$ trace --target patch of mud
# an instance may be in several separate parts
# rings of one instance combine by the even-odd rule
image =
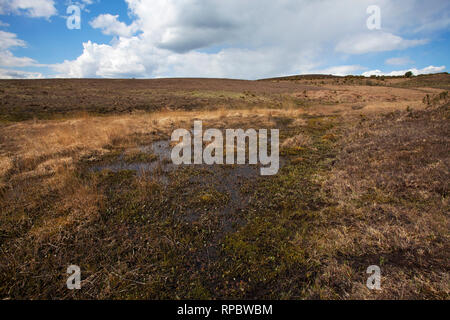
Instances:
[[[170,141],[157,141],[148,146],[140,146],[139,151],[145,154],[152,154],[158,157],[154,161],[140,162],[129,162],[125,161],[125,155],[126,151],[119,155],[117,159],[111,162],[98,164],[91,166],[90,171],[93,172],[98,172],[108,170],[113,172],[128,171],[134,171],[140,176],[148,174],[165,185],[169,185],[169,181],[167,174],[177,168],[172,163],[170,159],[171,150],[170,149]]]
[[[90,172],[99,172],[104,170],[108,170],[113,172],[128,171],[135,171],[139,176],[147,175],[160,182],[163,186],[168,187],[172,181],[176,181],[176,175],[183,172],[181,170],[190,170],[184,173],[189,174],[189,186],[193,191],[200,190],[213,189],[228,196],[229,200],[227,204],[215,210],[217,214],[230,216],[234,213],[244,209],[248,204],[250,197],[243,193],[242,189],[251,189],[250,185],[257,179],[264,179],[260,174],[261,166],[248,164],[240,165],[183,165],[177,166],[172,163],[171,158],[171,147],[169,139],[154,142],[147,146],[140,146],[139,151],[145,154],[156,155],[155,161],[128,163],[125,159],[126,150],[114,160],[106,163],[95,164],[90,167]],[[187,210],[181,219],[186,222],[194,222],[201,218],[202,213],[197,210]],[[229,230],[234,223],[239,221],[229,221],[223,226],[225,230]],[[286,161],[280,157],[280,169],[283,167]]]
[[[195,189],[213,189],[228,196],[228,202],[223,206],[212,211],[221,216],[231,216],[238,217],[233,213],[238,213],[248,205],[250,196],[241,190],[244,189],[260,178],[260,167],[253,165],[225,166],[227,165],[205,166],[197,166],[199,174],[193,175],[189,180],[189,184]],[[194,222],[201,218],[202,213],[195,209],[191,209],[186,211],[182,219],[183,221]],[[227,219],[222,219],[223,225],[221,229],[226,232],[231,230],[233,223],[241,224],[237,221],[230,221]]]
[[[141,146],[140,145],[139,150],[144,153],[151,153],[157,156],[158,156],[159,160],[162,161],[170,161],[171,157],[171,153],[170,142],[169,140],[162,140],[160,141],[153,142],[150,146]]]

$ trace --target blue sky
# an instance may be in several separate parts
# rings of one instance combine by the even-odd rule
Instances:
[[[278,1],[258,0],[83,0],[76,1],[61,0],[0,0],[0,78],[83,77],[125,78],[188,77],[220,77],[253,79],[294,74],[318,73],[335,74],[388,74],[399,75],[411,69],[415,74],[448,71],[450,35],[450,3],[446,0],[404,0],[400,1],[378,0],[282,0]],[[71,5],[78,5],[81,11],[81,29],[68,30],[66,9]],[[379,16],[366,8],[375,5],[379,10]],[[368,28],[367,19],[378,24],[375,28]]]

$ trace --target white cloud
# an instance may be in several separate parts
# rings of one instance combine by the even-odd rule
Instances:
[[[17,38],[17,35],[13,33],[2,31],[0,29],[0,66],[17,67],[32,66],[36,66],[37,62],[31,58],[25,57],[18,57],[14,56],[12,52],[9,49],[16,47],[25,47],[26,43],[22,40]]]
[[[433,21],[431,21],[422,25],[421,25],[414,30],[414,32],[432,32],[438,30],[442,30],[449,29],[450,25],[450,17],[446,17],[446,18]]]
[[[246,1],[236,0],[210,0],[206,1],[190,0],[126,0],[133,23],[127,25],[111,14],[101,15],[92,21],[93,26],[114,37],[111,43],[101,44],[90,42],[83,43],[83,52],[77,59],[54,65],[55,72],[62,77],[153,77],[188,76],[227,77],[253,79],[288,74],[308,73],[316,70],[337,74],[360,72],[365,68],[353,65],[325,68],[332,63],[337,64],[350,54],[362,54],[385,51],[402,50],[427,43],[428,35],[410,33],[418,26],[436,21],[445,21],[445,13],[450,7],[447,0],[430,0],[426,3],[419,0],[405,0],[400,4],[385,0],[378,0],[382,13],[382,31],[368,31],[366,24],[367,16],[366,9],[374,0],[324,0],[320,1],[300,0],[275,1],[271,0]]]
[[[74,0],[66,0],[68,6],[69,5],[75,5],[79,7],[80,7],[80,9],[86,12],[90,12],[87,8],[88,6],[93,4],[94,2],[98,2],[101,0],[78,0],[80,1]]]
[[[357,65],[341,65],[343,66],[338,66],[330,67],[328,68],[315,71],[310,71],[307,73],[316,74],[322,74],[340,76],[355,74],[359,71],[365,69],[364,67]]]
[[[0,48],[3,50],[13,47],[25,47],[25,43],[22,39],[18,39],[16,34],[0,30]]]
[[[401,50],[412,47],[425,44],[429,41],[425,39],[411,40],[406,40],[390,33],[379,31],[381,32],[368,32],[350,37],[339,42],[336,47],[336,51],[351,54],[363,54],[373,52],[379,52],[397,50]]]
[[[319,2],[287,0],[282,3],[266,0],[243,2],[239,0],[213,0],[202,2],[194,0],[127,0],[131,15],[140,33],[130,41],[129,37],[130,33],[124,24],[117,28],[118,19],[114,16],[109,15],[109,23],[94,24],[105,32],[122,36],[109,44],[98,45],[85,42],[83,54],[77,59],[56,65],[55,70],[62,76],[82,77],[87,76],[122,76],[134,70],[139,70],[135,77],[192,76],[259,78],[264,77],[305,72],[318,65],[326,46],[331,44],[338,38],[353,31],[358,25],[363,31],[366,26],[366,6],[369,1],[343,0],[341,6],[329,0]],[[352,11],[346,10],[349,5],[356,6],[360,10]],[[340,19],[345,19],[349,24],[342,24]],[[123,69],[124,64],[130,66],[130,70]],[[132,57],[134,62],[126,61],[128,57]],[[124,57],[125,61],[121,61],[118,57]],[[204,51],[216,47],[209,52]]]
[[[78,78],[89,77],[166,77],[170,76],[185,77],[195,76],[202,77],[217,77],[248,78],[250,74],[254,78],[272,75],[284,75],[293,69],[300,73],[311,69],[312,65],[308,62],[315,56],[313,52],[298,53],[296,52],[286,53],[274,48],[267,48],[265,51],[233,48],[220,50],[220,52],[212,54],[194,51],[183,53],[178,53],[150,46],[139,36],[129,38],[120,38],[110,45],[101,45],[89,42],[83,44],[84,48],[83,53],[75,60],[52,66],[60,77],[74,77]],[[284,56],[285,61],[280,61],[279,56]]]
[[[7,14],[11,13],[16,14],[23,14],[31,17],[40,18],[49,18],[57,14],[54,1],[52,0],[0,0],[0,14]]]
[[[8,69],[4,69],[0,68],[0,79],[36,79],[43,78],[43,74],[36,72],[29,72],[17,70]]]
[[[137,25],[135,24],[128,26],[124,23],[118,20],[119,15],[102,14],[94,19],[94,20],[90,22],[91,26],[95,28],[101,29],[103,34],[110,35],[114,35],[124,37],[129,37],[133,35],[137,30]]]
[[[9,25],[10,24],[0,21],[0,27],[8,27]]]
[[[394,58],[390,58],[385,61],[385,64],[390,65],[405,65],[414,63],[414,61],[413,61],[407,57],[392,57]]]
[[[27,66],[36,66],[37,62],[33,59],[26,57],[17,57],[13,55],[10,51],[4,50],[5,51],[0,51],[0,66],[24,67]]]
[[[380,76],[384,75],[385,76],[401,76],[405,75],[406,72],[410,71],[415,75],[427,74],[443,72],[446,68],[445,66],[436,67],[434,66],[428,66],[428,67],[421,69],[414,68],[403,70],[388,72],[383,72],[379,70],[374,70],[365,72],[361,75],[368,77],[372,75]]]
[[[383,29],[390,30],[398,34],[403,32],[408,34],[415,33],[427,34],[431,32],[442,30],[443,31],[447,31],[449,23],[450,2],[446,0],[429,0],[425,1],[405,0],[400,1],[384,0],[377,0],[380,4],[382,11],[382,25]]]
[[[83,44],[84,47],[83,54],[74,61],[65,61],[64,63],[54,66],[54,69],[66,77],[73,77],[77,78],[88,77],[114,77],[138,75],[144,75],[146,69],[141,63],[142,56],[140,56],[137,44],[138,38],[131,38],[129,39],[122,39],[113,46],[101,44],[95,44],[90,41]]]

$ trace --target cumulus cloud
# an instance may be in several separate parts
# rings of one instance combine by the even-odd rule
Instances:
[[[385,72],[378,70],[374,70],[365,72],[361,75],[368,77],[373,76],[371,75],[382,76],[401,76],[405,75],[406,72],[410,71],[415,75],[427,74],[443,72],[446,68],[445,66],[436,67],[434,66],[429,66],[422,69],[413,68],[405,70],[393,71],[389,72]]]
[[[136,24],[131,24],[133,25],[128,26],[124,23],[118,20],[119,15],[102,14],[94,19],[94,20],[90,22],[91,26],[95,28],[101,29],[103,34],[108,35],[113,35],[125,37],[129,37],[133,35],[138,29]]]
[[[363,54],[373,52],[379,52],[397,50],[402,50],[407,48],[425,44],[429,41],[426,39],[408,40],[390,33],[379,31],[381,32],[370,32],[350,37],[339,42],[336,47],[336,51],[351,54]]]
[[[37,18],[49,18],[57,14],[54,1],[52,0],[0,0],[0,14],[21,14]]]
[[[366,27],[366,8],[368,1],[343,0],[340,6],[329,0],[319,2],[286,0],[282,3],[266,0],[244,2],[237,0],[222,1],[214,0],[202,2],[194,0],[127,0],[130,12],[140,33],[130,41],[131,33],[127,31],[121,32],[110,32],[121,36],[112,43],[100,45],[85,42],[82,56],[75,60],[56,65],[55,69],[60,75],[80,77],[109,75],[114,76],[111,72],[117,69],[117,76],[121,76],[125,71],[119,66],[128,65],[130,70],[139,70],[135,77],[186,76],[240,77],[255,78],[305,72],[320,64],[319,58],[325,49],[344,34],[348,34],[358,27],[362,30]],[[135,57],[133,65],[128,61],[111,60],[107,66],[104,61],[117,57]],[[114,16],[109,16],[110,25],[117,25],[118,19]],[[360,9],[355,12],[345,9],[350,4]],[[345,19],[349,24],[342,24],[341,19]],[[102,28],[107,29],[105,22]]]
[[[54,69],[65,76],[78,78],[87,77],[123,77],[144,75],[146,70],[145,66],[141,62],[143,61],[145,52],[141,52],[139,47],[141,43],[138,38],[129,38],[118,41],[113,45],[96,44],[89,41],[83,44],[84,49],[82,55],[73,61],[65,61],[64,63],[54,66]]]
[[[120,21],[118,16],[105,13],[92,20],[92,26],[113,37],[110,43],[102,44],[87,42],[83,44],[83,53],[76,59],[52,66],[59,77],[156,77],[189,76],[225,77],[254,79],[289,74],[308,73],[318,70],[326,73],[343,74],[364,71],[362,67],[350,65],[328,68],[329,60],[338,61],[349,55],[358,55],[383,51],[402,50],[427,43],[429,35],[411,32],[419,26],[436,21],[445,21],[450,4],[443,0],[430,0],[426,3],[419,0],[405,0],[400,4],[385,0],[379,0],[383,19],[382,30],[368,31],[366,24],[367,16],[366,9],[374,0],[344,0],[337,2],[333,0],[312,1],[306,0],[286,0],[282,1],[264,0],[252,1],[230,0],[210,0],[206,1],[190,0],[126,0],[133,23],[128,25]]]
[[[65,0],[67,6],[71,5],[75,5],[79,7],[80,7],[80,9],[86,12],[90,12],[90,10],[88,8],[88,6],[93,4],[94,2],[98,2],[101,0]]]
[[[17,57],[13,55],[10,51],[4,50],[0,52],[0,66],[8,66],[21,67],[37,65],[37,62],[33,59],[26,57]]]
[[[16,34],[0,30],[0,66],[17,67],[32,66],[37,64],[36,60],[26,57],[16,57],[9,49],[16,47],[25,47],[26,43],[22,40],[18,38]]]
[[[36,72],[29,72],[17,70],[7,69],[0,68],[0,79],[36,79],[43,78],[43,74]]]
[[[0,30],[0,47],[4,50],[13,47],[25,47],[25,43],[22,39],[18,39],[16,34]]]

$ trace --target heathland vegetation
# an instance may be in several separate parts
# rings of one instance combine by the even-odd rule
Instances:
[[[253,81],[205,79],[117,80],[74,80],[0,81],[0,298],[45,299],[212,299],[229,298],[316,299],[449,298],[449,140],[449,74],[416,77],[355,77],[301,76]],[[171,132],[179,128],[192,129],[194,120],[202,120],[204,128],[280,129],[280,168],[277,175],[262,177],[256,165],[204,165],[175,167],[168,158]],[[377,264],[382,270],[382,291],[372,291],[366,287],[366,268]],[[79,265],[82,272],[82,290],[70,291],[66,286],[68,265]]]

